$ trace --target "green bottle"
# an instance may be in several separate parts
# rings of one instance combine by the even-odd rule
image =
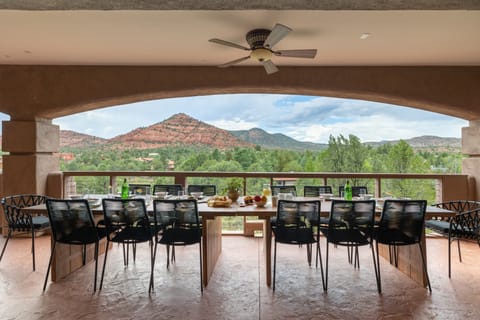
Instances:
[[[349,180],[347,180],[345,185],[344,188],[344,199],[347,200],[352,200],[353,196],[352,188],[350,184]]]
[[[124,180],[124,181],[121,186],[121,198],[124,199],[128,199],[129,195],[129,188],[126,177]]]

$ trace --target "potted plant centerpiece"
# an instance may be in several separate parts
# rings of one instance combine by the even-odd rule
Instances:
[[[225,190],[226,195],[233,201],[231,202],[236,202],[238,199],[240,195],[240,190],[244,189],[243,188],[243,184],[242,179],[238,178],[232,178],[227,182],[227,186]]]

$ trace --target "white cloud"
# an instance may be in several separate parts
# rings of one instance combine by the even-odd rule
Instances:
[[[128,132],[138,127],[148,126],[164,120],[177,113],[183,112],[199,120],[227,130],[246,130],[257,126],[271,133],[282,133],[298,140],[323,143],[327,143],[330,135],[334,136],[354,134],[364,141],[371,141],[405,139],[423,135],[433,135],[447,137],[461,137],[461,127],[468,126],[468,121],[416,109],[366,101],[323,97],[283,95],[247,94],[221,95],[175,98],[143,102],[91,111],[53,120],[63,128],[107,138]]]

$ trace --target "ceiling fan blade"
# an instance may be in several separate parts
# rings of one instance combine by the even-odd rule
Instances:
[[[284,50],[274,51],[273,53],[277,56],[286,57],[307,58],[312,58],[316,57],[317,49],[304,49],[302,50]]]
[[[250,58],[250,56],[245,56],[247,57],[243,57],[226,63],[219,65],[218,66],[218,67],[223,68],[225,68],[241,62]]]
[[[250,51],[248,50],[252,50],[251,49],[238,44],[223,40],[215,38],[213,38],[208,40],[209,42],[216,43],[222,45],[223,45],[240,49]]]
[[[267,74],[272,74],[278,71],[280,71],[279,70],[274,63],[270,60],[267,60],[262,62],[263,65]]]
[[[280,24],[276,24],[264,42],[264,47],[269,48],[271,49],[274,45],[284,38],[292,29],[284,25]]]

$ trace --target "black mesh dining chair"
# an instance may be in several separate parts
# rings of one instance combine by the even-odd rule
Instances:
[[[296,190],[296,186],[292,185],[290,186],[271,186],[271,190],[272,196],[278,196],[279,193],[290,193],[294,195],[292,196],[296,196],[297,194]]]
[[[191,245],[198,244],[199,252],[200,286],[201,292],[203,292],[203,283],[201,229],[199,221],[198,209],[196,200],[188,199],[176,199],[174,200],[154,200],[154,211],[153,213],[155,226],[155,230],[160,231],[155,234],[154,260],[155,260],[157,249],[157,244],[166,245],[167,255],[167,270],[170,265],[170,247]],[[153,290],[154,288],[152,280],[150,289]]]
[[[103,266],[100,285],[100,290],[102,289],[108,253],[108,249],[110,242],[114,242],[123,244],[128,248],[131,243],[135,249],[137,243],[149,242],[150,248],[151,273],[150,280],[150,286],[153,279],[154,256],[153,253],[153,231],[147,213],[144,199],[102,199],[104,218],[104,222],[107,235],[107,247],[105,253]]]
[[[206,196],[214,196],[217,194],[217,190],[216,185],[207,185],[191,184],[193,185],[188,185],[187,190],[188,195],[189,195],[193,192],[203,192],[203,195]]]
[[[129,194],[135,196],[137,195],[142,196],[151,194],[151,186],[148,184],[129,184]]]
[[[31,242],[32,266],[34,272],[36,268],[35,257],[35,239],[37,232],[49,230],[50,226],[48,217],[44,216],[33,216],[21,209],[38,205],[45,204],[47,197],[40,195],[27,194],[23,195],[16,195],[4,197],[1,201],[3,208],[6,222],[8,227],[7,238],[0,255],[0,261],[1,261],[5,252],[8,243],[14,232],[21,234],[29,234],[31,237],[32,244]]]
[[[179,191],[183,191],[183,186],[180,184],[157,184],[153,186],[153,192],[154,196],[157,192],[166,192],[170,195],[172,195],[177,196]]]
[[[394,247],[394,253],[396,256],[396,247],[399,246],[413,245],[417,244],[419,248],[423,267],[424,274],[426,278],[429,291],[431,292],[431,287],[427,269],[423,246],[422,245],[422,239],[424,231],[424,221],[427,202],[424,200],[385,200],[380,220],[375,229],[375,234],[374,234],[377,258],[378,282],[378,289],[381,293],[381,285],[380,268],[378,244],[384,244]]]
[[[340,200],[333,200],[331,206],[331,210],[329,218],[328,227],[320,227],[327,240],[326,249],[325,285],[323,290],[327,291],[328,287],[329,255],[329,243],[339,246],[345,246],[347,249],[354,248],[355,252],[355,262],[359,267],[358,248],[360,246],[370,245],[372,252],[372,256],[377,283],[377,287],[379,290],[379,277],[377,273],[377,265],[375,261],[375,255],[372,243],[372,238],[374,225],[375,209],[375,200],[356,201]]]
[[[352,196],[355,197],[359,197],[362,193],[364,194],[368,194],[368,188],[365,186],[352,186]],[[339,186],[339,196],[341,196],[344,191],[344,186]]]
[[[94,292],[96,291],[97,285],[98,256],[99,246],[99,240],[105,236],[104,228],[97,228],[94,222],[93,216],[88,203],[86,199],[69,200],[51,199],[47,199],[46,205],[52,233],[52,244],[51,253],[43,288],[43,291],[45,291],[50,270],[55,251],[58,243],[72,245],[79,245],[83,246],[83,250],[82,259],[85,266],[86,246],[90,244],[95,244],[94,255],[95,264],[94,281]]]
[[[307,197],[318,197],[322,194],[332,194],[332,187],[330,186],[304,186],[304,196]]]
[[[321,205],[319,200],[306,201],[288,200],[279,200],[277,205],[276,224],[272,226],[272,231],[274,235],[274,254],[273,277],[273,290],[275,290],[276,278],[277,243],[299,245],[306,245],[307,251],[307,262],[311,267],[312,253],[312,245],[316,243],[316,261],[320,260],[322,280],[322,286],[324,286],[324,279],[322,258],[319,244],[320,236],[319,232],[320,210]]]

